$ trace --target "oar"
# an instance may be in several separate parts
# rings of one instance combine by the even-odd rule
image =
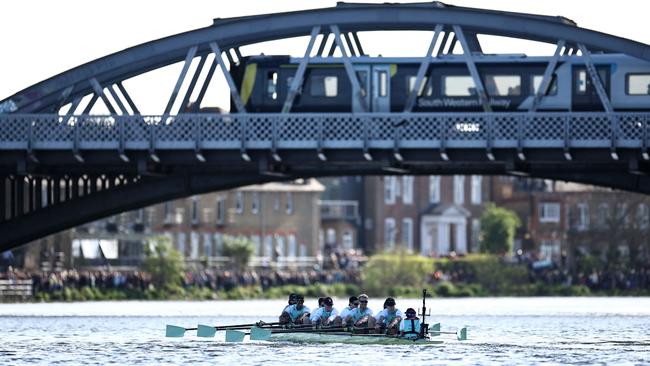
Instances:
[[[458,340],[461,341],[467,340],[467,328],[466,326],[456,331],[441,331],[440,328],[440,323],[439,323],[432,325],[429,331],[431,336],[438,336],[441,334],[454,334],[456,335]]]
[[[183,337],[185,332],[185,331],[192,330],[197,330],[197,328],[186,328],[178,326],[172,325],[166,325],[166,337]]]
[[[273,334],[280,333],[299,333],[322,332],[338,332],[353,329],[349,327],[338,327],[314,329],[313,328],[309,329],[275,329],[266,327],[262,328],[263,327],[252,326],[249,332],[245,332],[231,329],[226,330],[226,342],[242,342],[245,336],[249,335],[251,340],[268,340]]]
[[[197,337],[206,337],[210,338],[215,336],[217,330],[218,331],[225,330],[248,329],[253,326],[274,326],[280,323],[274,322],[276,323],[271,323],[257,322],[259,323],[249,324],[232,325],[222,326],[215,326],[203,325],[199,324],[197,328]]]

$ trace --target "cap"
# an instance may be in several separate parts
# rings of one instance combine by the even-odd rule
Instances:
[[[405,313],[406,315],[407,316],[412,317],[416,316],[416,311],[412,308],[408,308]]]
[[[385,300],[385,305],[388,306],[392,306],[396,305],[396,303],[394,299],[390,297]]]
[[[324,300],[324,305],[329,306],[333,306],[333,301],[331,297],[326,297]]]

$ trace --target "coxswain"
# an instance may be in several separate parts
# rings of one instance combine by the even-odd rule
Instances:
[[[285,308],[285,309],[280,317],[279,322],[281,324],[305,324],[305,320],[309,320],[310,311],[308,307],[304,306],[304,296],[297,293],[296,298],[296,303]]]
[[[400,333],[400,337],[408,339],[416,339],[420,338],[420,320],[416,317],[416,312],[413,308],[409,308],[405,311],[406,318],[401,321],[399,329]]]
[[[352,295],[349,299],[349,305],[342,309],[342,310],[339,315],[335,316],[331,322],[330,323],[338,325],[341,325],[350,313],[353,310],[359,306],[359,301],[357,297]]]
[[[400,323],[404,317],[402,311],[396,308],[396,303],[394,299],[390,297],[386,299],[384,304],[385,308],[376,315],[377,323],[374,329],[379,333],[384,333],[394,335],[398,334]]]
[[[358,296],[359,303],[359,307],[352,310],[349,315],[345,318],[345,324],[352,324],[356,327],[374,328],[376,321],[373,315],[373,311],[367,307],[369,298],[367,294],[362,294]]]
[[[333,307],[333,301],[331,297],[324,297],[323,300],[323,307],[321,307],[312,313],[308,320],[306,319],[307,324],[311,324],[327,326],[334,321],[338,314],[338,310]]]

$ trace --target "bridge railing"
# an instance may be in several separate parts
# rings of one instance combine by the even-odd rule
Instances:
[[[648,124],[650,113],[549,112],[545,113],[385,113],[359,114],[346,113],[272,114],[186,114],[174,116],[88,116],[30,115],[10,114],[0,115],[0,150],[101,150],[124,149],[128,150],[165,149],[177,150],[201,148],[210,150],[235,149],[313,149],[362,148],[385,149],[397,146],[401,148],[538,148],[606,148],[610,147],[631,148],[645,148],[648,144]]]

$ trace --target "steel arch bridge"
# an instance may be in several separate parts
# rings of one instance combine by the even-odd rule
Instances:
[[[650,114],[614,111],[591,59],[592,54],[624,54],[650,63],[650,46],[580,27],[566,18],[457,7],[437,2],[411,4],[365,4],[341,3],[331,8],[214,20],[211,26],[153,41],[86,63],[29,87],[0,102],[0,250],[5,250],[58,231],[117,213],[176,198],[257,183],[326,175],[415,174],[510,174],[575,181],[646,193],[650,193],[647,145]],[[360,98],[361,88],[352,65],[365,54],[357,32],[379,30],[429,30],[433,37],[427,53],[421,59],[416,81],[402,112],[374,113],[366,109],[347,113],[291,113],[310,59],[331,57],[339,50],[354,96]],[[476,64],[482,49],[478,35],[495,35],[543,42],[556,45],[531,108],[526,112],[492,113]],[[240,46],[306,35],[310,38],[280,113],[248,113],[228,67],[242,60]],[[456,43],[461,47],[464,61],[476,85],[480,113],[413,113],[414,99],[429,65],[443,54],[452,52]],[[561,57],[581,57],[598,92],[604,112],[537,112]],[[184,64],[168,101],[161,101],[160,115],[142,115],[122,82],[130,78],[180,61]],[[235,110],[227,114],[196,113],[217,68],[225,75]],[[89,114],[97,101],[102,101],[111,115]],[[199,74],[207,69],[206,79],[200,82]],[[457,128],[469,122],[471,131]],[[190,65],[198,59],[198,65],[192,73]],[[189,85],[182,94],[181,85]]]

